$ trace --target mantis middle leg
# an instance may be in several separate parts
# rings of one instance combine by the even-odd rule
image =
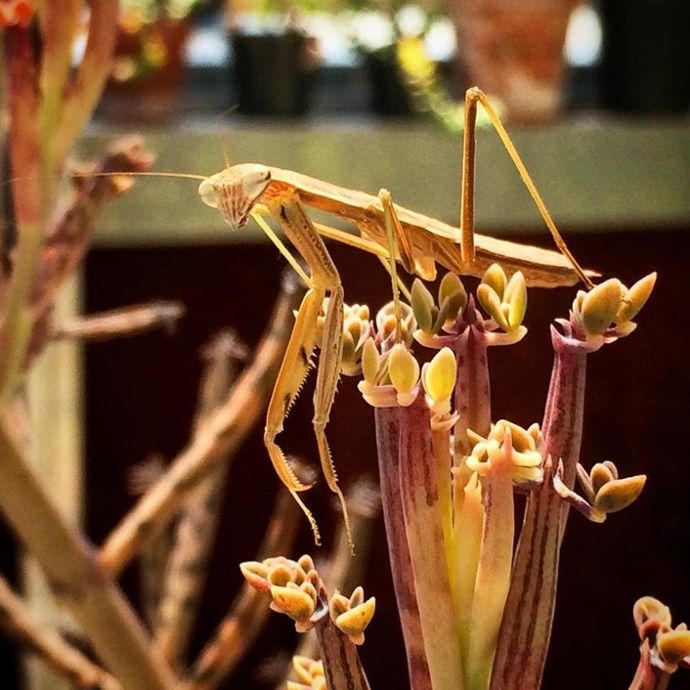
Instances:
[[[316,341],[317,323],[325,296],[329,297],[323,330],[314,399],[314,416],[313,421],[321,467],[328,486],[339,498],[349,534],[349,520],[344,497],[338,484],[325,431],[336,392],[342,361],[343,342],[342,338],[344,293],[337,269],[323,242],[296,195],[287,193],[271,200],[268,204],[271,214],[279,223],[290,241],[309,267],[311,283],[298,312],[295,324],[269,405],[264,436],[264,441],[271,460],[279,476],[309,519],[318,544],[319,532],[315,520],[297,493],[310,488],[297,479],[275,438],[283,430],[283,422],[307,375]]]

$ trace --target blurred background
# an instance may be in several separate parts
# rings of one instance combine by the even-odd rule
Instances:
[[[451,0],[411,4],[373,0],[240,0],[231,3],[178,0],[122,1],[121,34],[112,79],[78,153],[86,159],[122,134],[139,131],[157,157],[156,170],[207,175],[223,169],[225,158],[284,167],[373,194],[384,185],[399,203],[454,224],[458,221],[464,90],[476,84],[494,99],[555,220],[580,262],[629,284],[653,270],[660,272],[656,292],[639,321],[639,332],[590,357],[583,464],[613,460],[624,474],[648,473],[649,481],[637,504],[597,526],[573,514],[563,548],[556,622],[544,689],[628,687],[638,659],[631,609],[638,596],[654,595],[669,605],[678,620],[689,621],[690,467],[684,407],[690,400],[689,330],[681,317],[690,253],[686,234],[690,227],[690,5],[683,0],[603,0],[585,4],[569,0]],[[135,500],[127,491],[127,470],[154,451],[172,459],[189,439],[205,343],[223,327],[232,326],[250,347],[256,346],[270,314],[284,262],[254,228],[232,236],[214,211],[200,204],[191,180],[140,180],[130,195],[108,211],[80,282],[65,299],[65,311],[95,312],[156,298],[182,301],[188,310],[174,336],[156,333],[129,340],[89,345],[54,364],[53,380],[79,384],[79,395],[49,403],[48,418],[66,418],[70,461],[84,452],[83,487],[74,493],[73,510],[83,514],[89,537],[99,545]],[[207,639],[241,584],[237,563],[254,557],[279,487],[257,431],[232,463],[226,508],[193,650]],[[507,416],[524,426],[541,419],[551,366],[548,323],[567,312],[574,290],[531,291],[527,323],[531,333],[521,345],[491,353],[495,419]],[[494,132],[482,121],[478,134],[477,231],[550,247],[548,234]],[[361,654],[373,688],[406,687],[405,662],[391,585],[383,525],[379,519],[362,585],[379,605]],[[373,416],[350,379],[341,384],[328,434],[343,486],[365,475],[377,479]],[[367,302],[375,311],[390,298],[390,281],[376,260],[357,251],[331,245],[349,302]],[[264,661],[296,644],[290,622],[275,615],[254,651],[224,688],[266,688]],[[311,387],[308,383],[286,426],[284,447],[315,462],[311,426]],[[307,497],[328,540],[338,519],[325,486],[317,486]],[[0,637],[0,688],[19,688],[20,665],[9,644]],[[17,572],[11,538],[2,532],[2,572]],[[304,520],[294,555],[315,550]],[[124,588],[136,599],[138,580],[134,566],[123,577]],[[677,677],[671,687],[690,687],[688,678]]]

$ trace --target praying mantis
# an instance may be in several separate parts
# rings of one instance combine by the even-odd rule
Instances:
[[[317,368],[313,424],[321,466],[328,488],[337,495],[343,507],[344,521],[349,524],[344,497],[339,485],[325,432],[335,396],[341,368],[344,291],[338,271],[328,251],[323,236],[372,253],[384,259],[397,259],[408,272],[429,281],[435,279],[437,262],[455,273],[480,276],[495,261],[508,270],[522,270],[528,284],[551,287],[574,284],[580,280],[591,288],[590,273],[583,270],[567,248],[502,123],[485,94],[473,87],[466,95],[460,229],[394,204],[385,189],[376,196],[344,188],[292,171],[252,163],[236,164],[212,176],[173,175],[201,180],[199,191],[203,203],[219,211],[232,230],[241,229],[252,216],[304,279],[307,286],[268,407],[263,441],[277,474],[307,516],[319,544],[319,527],[299,495],[312,486],[299,481],[276,439],[308,373],[317,337],[317,324],[326,297],[328,301],[321,338],[321,353]],[[555,241],[560,252],[546,250],[474,234],[474,208],[475,126],[477,107],[481,102],[527,187]],[[357,225],[360,237],[311,221],[305,207],[323,210]],[[262,218],[273,217],[308,268],[307,274]],[[393,228],[394,245],[388,241],[386,228]]]

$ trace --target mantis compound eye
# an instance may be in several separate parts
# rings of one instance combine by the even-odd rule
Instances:
[[[219,191],[210,179],[202,181],[198,189],[199,194],[203,202],[210,207],[214,208],[218,208],[219,202]]]
[[[242,190],[245,197],[253,202],[261,196],[269,184],[271,177],[270,170],[264,166],[257,165],[252,167],[252,170],[245,172],[242,176]]]

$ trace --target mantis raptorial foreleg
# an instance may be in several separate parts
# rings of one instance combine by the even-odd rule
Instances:
[[[300,307],[268,409],[264,439],[269,455],[280,478],[296,499],[309,519],[318,544],[319,532],[313,517],[297,494],[309,487],[299,482],[289,465],[282,450],[274,439],[283,430],[283,422],[307,375],[316,340],[318,320],[325,296],[330,297],[324,323],[314,399],[314,416],[313,420],[321,467],[328,486],[340,499],[349,534],[349,522],[344,497],[338,484],[325,432],[336,391],[342,360],[343,290],[339,274],[321,238],[295,195],[287,194],[271,200],[269,206],[271,213],[280,224],[288,238],[310,268],[310,287]]]

